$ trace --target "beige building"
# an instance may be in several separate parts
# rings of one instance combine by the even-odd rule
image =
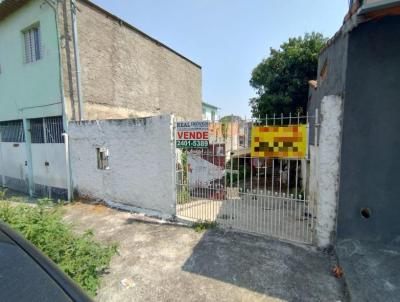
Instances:
[[[192,120],[200,120],[202,116],[201,90],[202,82],[201,67],[177,52],[91,2],[87,0],[80,0],[76,1],[66,0],[57,2],[58,26],[60,41],[66,111],[69,119],[75,120],[79,119],[79,105],[81,103],[82,119],[101,119],[143,117],[171,113],[181,118]],[[81,71],[78,81],[76,77],[79,66]],[[81,86],[80,97],[78,92],[79,82]],[[74,24],[74,10],[76,14],[76,23]],[[75,53],[79,61],[75,63]],[[76,41],[74,44],[74,29]]]

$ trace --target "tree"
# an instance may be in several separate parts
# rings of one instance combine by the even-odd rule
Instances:
[[[254,117],[269,115],[276,113],[280,114],[297,113],[306,113],[308,97],[308,81],[313,79],[317,76],[318,60],[318,54],[325,45],[327,40],[322,34],[314,32],[303,37],[291,38],[286,42],[281,45],[279,49],[270,48],[270,56],[264,60],[253,70],[250,85],[256,89],[257,96],[250,100],[250,104],[252,108],[252,113]]]

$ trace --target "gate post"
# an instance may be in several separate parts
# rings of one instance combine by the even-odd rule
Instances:
[[[176,138],[176,119],[174,115],[171,115],[170,118],[171,140],[171,144],[172,168],[173,178],[172,176],[173,181],[172,185],[173,187],[172,202],[173,200],[173,215],[176,216],[177,214],[177,175],[176,171],[177,159]]]

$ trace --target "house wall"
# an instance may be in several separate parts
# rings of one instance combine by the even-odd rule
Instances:
[[[203,103],[202,106],[202,118],[203,120],[214,121],[219,121],[218,108],[213,107]]]
[[[334,242],[336,231],[336,226],[338,195],[339,188],[338,181],[340,171],[339,167],[340,147],[342,124],[343,99],[346,89],[346,84],[345,80],[347,64],[348,33],[343,33],[338,35],[331,40],[328,45],[320,54],[318,62],[318,73],[316,76],[318,83],[318,89],[310,88],[310,96],[308,106],[308,114],[314,117],[309,119],[310,127],[309,126],[310,160],[307,164],[302,163],[302,171],[305,172],[307,165],[309,173],[303,176],[303,180],[307,179],[307,194],[311,203],[317,205],[317,221],[315,243],[323,248]],[[327,67],[327,72],[324,78],[320,75],[325,63]],[[318,111],[318,125],[315,126],[315,117]],[[316,129],[318,129],[317,137],[315,134]]]
[[[400,212],[399,200],[400,190],[398,175],[400,168],[398,153],[400,146],[400,137],[398,129],[400,129],[400,96],[398,86],[400,82],[400,40],[395,38],[400,36],[400,18],[396,17],[389,17],[363,24],[352,31],[349,40],[347,82],[346,96],[344,104],[343,139],[342,144],[338,228],[338,239],[351,238],[362,240],[380,241],[387,243],[398,243],[400,239],[400,226],[399,222]],[[360,213],[360,208],[369,207],[372,214],[369,219],[363,218]]]
[[[12,143],[0,142],[0,186],[13,188],[14,189],[28,194],[28,173],[26,165],[25,167],[26,157],[26,147],[25,143]]]
[[[310,99],[308,105],[308,111],[309,115],[314,116],[317,108],[320,113],[322,100],[325,96],[334,95],[342,96],[345,92],[345,76],[347,61],[348,33],[336,37],[332,44],[322,51],[318,60],[318,73],[316,76],[318,83],[318,87],[316,90],[310,87]],[[314,146],[314,133],[315,129],[314,124],[314,119],[310,119],[310,144]],[[323,81],[320,74],[325,62],[327,63],[328,72],[326,77]]]
[[[15,120],[23,120],[25,128],[25,143],[0,142],[0,184],[15,190],[40,195],[65,198],[67,189],[64,144],[31,144],[27,136],[30,132],[29,119],[63,115],[63,107],[57,25],[54,10],[44,1],[32,0],[0,21],[0,64],[1,68],[0,79],[0,121]],[[40,60],[30,63],[25,63],[24,59],[25,55],[23,33],[25,29],[39,22],[40,30],[42,56]],[[45,162],[49,162],[49,166],[45,166]]]
[[[201,120],[202,115],[201,94],[201,68],[193,63],[167,48],[160,43],[135,30],[86,1],[78,1],[78,35],[85,116],[87,120],[141,117],[171,113],[182,118],[192,120]],[[65,71],[70,71],[71,75],[64,75],[65,89],[70,119],[77,119],[75,72],[73,64],[73,52],[71,36],[69,9],[69,4],[65,6],[66,16],[61,15],[60,19],[64,32],[63,54]]]
[[[61,143],[55,144],[48,143],[44,144],[32,144],[31,146],[33,169],[34,191],[40,196],[49,196],[55,198],[67,199],[67,174],[66,170],[67,164],[65,160],[65,145]]]
[[[0,22],[0,64],[1,68],[0,79],[0,121],[49,116],[58,116],[62,115],[62,104],[60,82],[60,70],[58,46],[58,38],[56,28],[55,15],[53,10],[49,5],[42,1],[38,0],[34,0],[29,2],[21,8],[10,15]],[[38,61],[29,64],[24,63],[24,44],[22,31],[28,27],[39,22],[40,26],[43,58]]]
[[[69,122],[70,153],[72,176],[74,187],[78,194],[92,198],[103,200],[153,211],[162,216],[168,216],[175,215],[175,145],[174,147],[172,117],[167,115],[148,118],[117,120],[109,120],[74,122]],[[109,170],[98,170],[96,148],[103,147],[109,149]]]

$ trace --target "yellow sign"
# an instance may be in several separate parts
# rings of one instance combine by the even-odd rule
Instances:
[[[252,127],[251,138],[251,157],[257,157],[282,158],[306,158],[307,148],[307,125],[291,125],[289,126],[260,126]]]

